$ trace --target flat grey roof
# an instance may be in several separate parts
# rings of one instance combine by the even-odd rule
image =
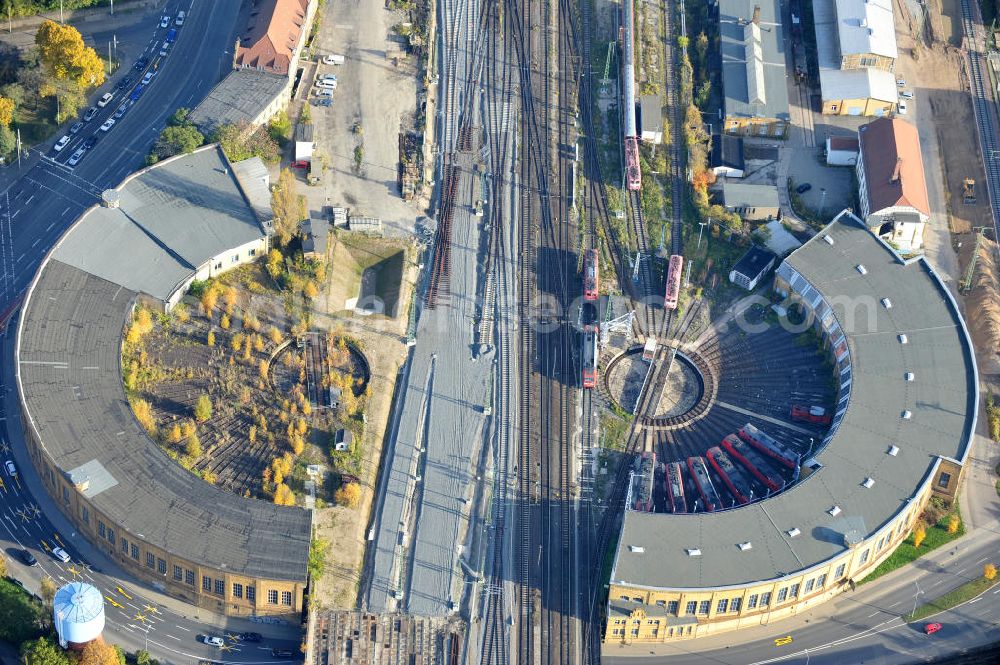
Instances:
[[[778,191],[776,185],[750,184],[732,182],[723,182],[722,187],[723,205],[728,208],[749,207],[775,208],[779,207]]]
[[[786,75],[786,61],[784,32],[778,0],[719,0],[720,40],[725,113],[726,117],[758,117],[790,120]],[[747,61],[747,43],[744,36],[746,24],[753,18],[755,7],[760,7],[760,33],[762,86],[765,96],[765,104],[751,103],[748,84]]]
[[[270,178],[268,168],[259,157],[252,157],[248,159],[232,163],[233,171],[240,185],[259,221],[263,224],[271,222],[274,216],[271,206]]]
[[[144,293],[164,301],[203,264],[220,253],[263,237],[264,232],[221,149],[213,145],[158,164],[129,178],[118,188],[120,204],[119,208],[93,207],[61,238],[53,252],[55,259],[135,291]]]
[[[837,19],[837,36],[842,54],[875,54],[895,59],[897,55],[897,48],[892,4],[892,0],[835,0]]]
[[[611,582],[654,588],[682,589],[723,587],[779,578],[820,564],[845,551],[843,534],[855,528],[867,538],[908,506],[908,500],[920,490],[940,456],[964,461],[975,426],[978,395],[978,379],[970,339],[950,294],[924,258],[905,262],[846,210],[818,235],[790,255],[778,268],[778,274],[799,284],[809,298],[825,297],[846,335],[853,379],[846,411],[814,456],[822,467],[776,497],[726,511],[683,515],[626,512]],[[891,444],[900,447],[896,457],[886,454]],[[871,489],[861,486],[867,476],[875,480]],[[785,533],[794,527],[802,533],[792,539]],[[700,549],[701,556],[688,556],[686,548]],[[835,504],[842,510],[836,517],[827,513]],[[753,548],[741,552],[738,543],[750,542]],[[901,344],[897,335],[905,332],[909,343]],[[644,553],[630,551],[630,546],[644,547]],[[907,371],[915,374],[912,382],[905,381]],[[890,310],[880,302],[889,297]],[[855,268],[864,265],[864,276]]]
[[[50,257],[45,261],[24,306],[18,341],[18,373],[23,407],[44,448],[64,473],[91,475],[91,481],[100,480],[100,488],[89,497],[95,508],[136,536],[190,562],[245,575],[271,579],[305,581],[312,513],[298,508],[277,506],[260,500],[242,498],[204,482],[169,459],[141,430],[125,397],[120,372],[120,339],[137,292]]]
[[[243,122],[253,123],[282,93],[285,87],[289,82],[287,77],[270,74],[252,69],[237,69],[232,71],[210,91],[208,95],[190,114],[188,119],[208,135],[221,125]]]

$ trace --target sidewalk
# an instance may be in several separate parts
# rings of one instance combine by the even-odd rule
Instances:
[[[3,403],[7,435],[24,486],[52,525],[80,556],[93,567],[94,571],[109,579],[112,584],[119,584],[133,595],[151,603],[158,605],[183,618],[197,621],[207,626],[238,632],[253,631],[268,637],[288,639],[290,627],[301,632],[300,626],[291,624],[279,625],[258,623],[247,619],[218,615],[152,589],[122,569],[80,534],[58,508],[44,488],[28,455],[25,444],[14,372],[14,347],[16,332],[16,319],[3,333],[2,357],[4,394]]]

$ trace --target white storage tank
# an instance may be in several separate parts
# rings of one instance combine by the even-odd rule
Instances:
[[[93,586],[82,582],[73,582],[62,587],[56,592],[53,602],[53,618],[60,644],[64,648],[78,647],[101,637],[105,623],[104,600],[99,590]]]

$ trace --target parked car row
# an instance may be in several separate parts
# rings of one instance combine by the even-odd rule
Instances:
[[[126,74],[116,85],[114,90],[104,93],[94,106],[87,109],[82,118],[71,125],[67,133],[54,144],[53,149],[56,153],[62,152],[77,134],[106,107],[114,101],[119,92],[124,93],[135,83],[135,77],[142,77],[113,114],[102,123],[97,131],[108,133],[125,114],[134,103],[138,101],[157,73],[156,62],[150,70],[150,57],[142,56],[134,63],[133,68],[136,74]],[[186,15],[184,11],[179,11],[174,19],[167,15],[162,16],[158,27],[168,29],[159,52],[161,57],[165,57],[177,36],[177,28],[170,25],[182,26]],[[75,166],[82,160],[87,150],[92,148],[98,143],[98,133],[89,137],[75,150],[67,161],[68,166]]]

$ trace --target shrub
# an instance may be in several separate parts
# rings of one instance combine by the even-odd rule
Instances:
[[[187,438],[186,451],[187,455],[193,459],[195,459],[201,456],[203,451],[200,442],[200,440],[196,432],[192,432]]]
[[[957,533],[961,524],[961,518],[956,514],[954,514],[949,517],[947,527],[947,533],[952,534]]]
[[[175,423],[168,433],[168,442],[174,444],[179,444],[183,437],[181,430],[180,425]]]
[[[209,331],[206,342],[209,347],[214,347],[215,343],[215,335],[214,331]]]
[[[345,483],[336,492],[334,497],[336,502],[341,505],[350,508],[355,508],[359,505],[361,496],[361,486],[357,483]]]
[[[997,575],[997,569],[995,565],[991,563],[984,564],[983,575],[986,580],[991,581],[995,579]]]
[[[194,416],[198,422],[205,422],[212,416],[213,406],[209,396],[204,394],[199,396],[194,407]]]
[[[224,330],[229,330],[231,322],[228,314],[223,314],[220,319],[219,326]]]
[[[275,490],[274,501],[275,505],[287,506],[291,506],[295,505],[295,498],[290,488],[285,483],[277,483]]]
[[[132,408],[137,420],[140,424],[150,435],[154,435],[156,431],[156,424],[151,405],[148,401],[141,399],[137,399],[132,402]]]
[[[916,529],[913,536],[914,546],[915,548],[919,548],[923,542],[926,537],[926,530],[924,526],[920,524]]]

